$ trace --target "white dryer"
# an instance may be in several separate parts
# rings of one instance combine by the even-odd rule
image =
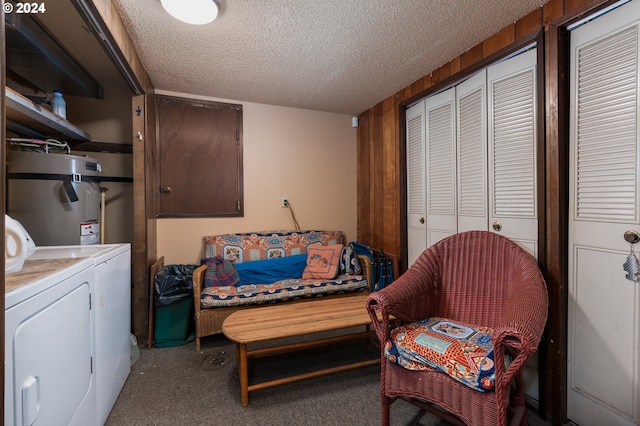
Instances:
[[[94,424],[95,400],[95,386],[92,364],[93,349],[92,344],[93,325],[90,303],[91,288],[94,282],[93,262],[88,257],[71,262],[42,262],[26,265],[20,273],[6,277],[6,286],[21,285],[6,295],[5,331],[5,425],[70,424]],[[21,278],[25,278],[22,283],[15,282]]]
[[[21,273],[7,276],[6,308],[5,375],[5,425],[52,424],[103,425],[130,371],[130,297],[131,273],[129,244],[92,245],[36,247],[27,259]]]

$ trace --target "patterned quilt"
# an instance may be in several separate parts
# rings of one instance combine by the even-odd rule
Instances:
[[[330,245],[335,244],[343,244],[343,235],[341,231],[318,231],[306,230],[304,231],[282,231],[217,235],[204,237],[205,249],[205,257],[211,257],[220,256],[225,259],[238,263],[256,260],[264,260],[307,253],[307,247],[312,244]]]
[[[305,298],[311,298],[350,292],[360,292],[369,291],[366,276],[360,275],[342,275],[330,280],[302,279],[291,279],[279,281],[271,284],[256,284],[240,286],[214,287],[208,287],[203,289],[201,297],[201,306],[205,308],[238,306],[252,304],[265,304]]]

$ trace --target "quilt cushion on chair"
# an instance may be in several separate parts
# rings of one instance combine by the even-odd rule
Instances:
[[[341,244],[331,245],[321,245],[312,245],[308,247],[306,266],[302,275],[302,279],[332,279],[336,277],[338,273],[340,256],[343,247]]]
[[[493,330],[487,327],[476,326],[442,318],[435,317],[402,326],[392,330],[390,339],[385,345],[384,353],[387,359],[407,369],[418,370],[436,369],[444,372],[456,380],[474,389],[484,392],[493,390],[495,381],[493,344],[491,338]]]

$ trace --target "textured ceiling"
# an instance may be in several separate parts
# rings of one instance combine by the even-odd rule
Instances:
[[[227,99],[349,114],[359,114],[454,58],[534,9],[544,4],[545,0],[221,0],[221,13],[213,23],[201,26],[192,26],[176,20],[164,12],[159,0],[113,0],[156,89]]]

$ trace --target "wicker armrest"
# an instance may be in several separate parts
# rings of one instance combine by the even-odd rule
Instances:
[[[201,265],[193,271],[193,277],[192,275],[193,283],[194,305],[196,313],[200,311],[201,306],[200,302],[202,289],[203,289],[204,279],[204,275],[208,265]]]
[[[435,301],[433,290],[435,286],[437,264],[429,259],[429,253],[425,252],[405,273],[388,286],[371,294],[367,301],[367,308],[372,319],[372,323],[380,341],[384,342],[388,338],[391,327],[390,322],[391,318],[407,323],[413,322],[430,317],[433,310],[432,305]]]
[[[503,354],[505,350],[515,356],[503,376],[500,370],[505,370],[496,364],[496,380],[509,382],[524,364],[531,353],[536,351],[542,335],[547,318],[548,294],[541,273],[534,263],[530,263],[516,270],[513,283],[513,291],[499,324],[494,329],[493,341],[495,349],[495,360],[504,360]]]
[[[404,322],[412,322],[423,319],[428,318],[433,311],[431,304],[435,302],[434,294],[438,275],[438,265],[432,258],[428,250],[403,274],[388,286],[375,293],[374,299],[394,316]]]
[[[372,271],[371,260],[368,256],[364,255],[357,255],[362,269],[362,274],[366,277],[370,293],[372,290]]]

